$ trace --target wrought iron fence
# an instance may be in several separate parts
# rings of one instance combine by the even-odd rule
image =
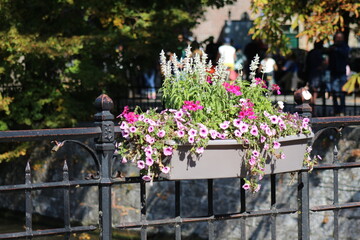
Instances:
[[[175,197],[174,201],[175,211],[172,218],[152,220],[148,218],[147,207],[146,183],[139,177],[121,177],[113,167],[112,162],[114,155],[116,134],[120,133],[120,128],[114,125],[114,116],[109,112],[113,107],[113,101],[106,95],[100,95],[94,103],[98,111],[95,115],[95,123],[93,127],[79,128],[12,131],[6,131],[0,132],[0,142],[13,142],[46,140],[57,141],[57,147],[70,142],[75,143],[90,153],[95,164],[96,173],[83,180],[70,180],[68,173],[69,169],[66,160],[63,165],[61,181],[38,183],[33,183],[31,165],[28,161],[24,170],[25,180],[24,184],[6,185],[0,186],[0,195],[9,192],[25,193],[25,224],[24,231],[9,233],[0,233],[0,239],[16,239],[23,238],[30,239],[41,236],[63,235],[66,239],[70,239],[73,233],[99,230],[99,239],[112,239],[112,229],[124,229],[139,228],[141,233],[141,239],[148,239],[148,228],[155,226],[173,226],[176,240],[182,239],[182,227],[186,224],[207,223],[208,232],[207,239],[216,239],[216,230],[215,223],[228,220],[236,219],[240,220],[239,239],[247,239],[248,231],[246,225],[247,220],[256,217],[270,217],[270,227],[271,239],[277,239],[277,231],[278,227],[277,220],[278,216],[292,214],[297,216],[298,227],[298,239],[310,239],[310,212],[332,211],[334,215],[334,239],[340,239],[339,232],[339,212],[343,209],[360,207],[360,202],[339,203],[339,192],[338,173],[339,169],[360,167],[360,162],[343,163],[339,162],[336,149],[335,151],[333,163],[316,166],[313,171],[332,170],[334,175],[333,190],[333,204],[310,207],[309,200],[309,172],[305,168],[296,173],[298,177],[297,188],[297,206],[292,208],[280,207],[277,203],[277,174],[270,175],[270,205],[268,209],[262,210],[252,210],[247,207],[247,195],[242,187],[243,179],[237,188],[240,193],[240,211],[234,211],[230,213],[214,213],[214,193],[219,190],[214,190],[214,180],[207,179],[207,214],[203,216],[183,216],[181,209],[182,200],[181,195],[183,181],[174,181],[175,191]],[[32,200],[32,192],[43,189],[57,189],[63,193],[63,228],[33,230],[34,204]],[[99,189],[98,200],[99,198],[98,224],[85,226],[72,226],[70,219],[70,189],[95,185]],[[135,222],[119,222],[112,226],[112,190],[114,186],[120,186],[124,184],[136,184],[140,186],[140,220]],[[313,118],[312,123],[317,130],[314,140],[329,128],[339,130],[347,125],[360,125],[360,116],[345,117]],[[95,138],[95,150],[77,140],[84,137]],[[303,105],[298,108],[306,113],[307,106]],[[164,180],[157,179],[154,184]]]

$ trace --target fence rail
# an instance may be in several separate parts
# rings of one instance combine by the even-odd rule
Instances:
[[[99,240],[112,239],[112,229],[123,229],[140,228],[141,239],[147,239],[149,226],[174,226],[175,239],[182,240],[182,225],[187,224],[206,222],[208,226],[208,239],[216,239],[215,222],[236,219],[240,219],[240,239],[247,239],[246,219],[262,216],[270,216],[270,229],[271,239],[277,239],[277,219],[278,215],[297,214],[298,224],[298,239],[310,240],[310,212],[329,211],[334,212],[334,239],[339,239],[339,211],[343,209],[360,207],[360,202],[339,203],[339,169],[360,167],[360,162],[339,163],[336,148],[333,163],[315,166],[314,171],[332,170],[334,179],[333,186],[333,204],[309,207],[309,176],[308,169],[304,169],[296,173],[298,177],[297,188],[297,208],[282,208],[277,205],[277,174],[270,175],[270,204],[268,209],[262,210],[252,210],[247,207],[247,195],[242,186],[245,180],[240,180],[238,188],[240,193],[240,211],[216,214],[214,210],[214,191],[214,180],[207,179],[207,214],[204,216],[184,217],[181,212],[183,181],[173,181],[175,189],[175,197],[174,201],[175,209],[172,218],[149,220],[147,214],[147,203],[146,184],[140,177],[123,177],[114,174],[112,163],[115,147],[115,137],[120,131],[119,127],[114,125],[114,116],[109,112],[113,107],[112,99],[105,95],[100,95],[94,103],[98,111],[95,115],[94,127],[63,129],[29,130],[17,131],[8,131],[0,132],[0,142],[36,141],[45,140],[59,141],[57,145],[72,142],[88,151],[95,163],[97,173],[82,180],[69,180],[67,161],[64,161],[61,181],[40,183],[33,183],[31,165],[29,161],[24,170],[25,182],[21,184],[0,186],[0,194],[10,192],[25,192],[25,231],[10,233],[0,233],[0,239],[12,239],[25,238],[30,239],[40,236],[64,235],[65,239],[70,239],[72,233],[99,231]],[[43,189],[57,189],[63,192],[63,218],[64,224],[62,228],[34,230],[32,221],[34,205],[32,197],[32,192]],[[72,188],[86,187],[95,185],[99,190],[99,221],[98,225],[80,226],[72,226],[70,222],[70,197]],[[112,225],[112,188],[117,185],[119,186],[123,184],[138,184],[140,188],[140,221],[132,222],[122,222]],[[343,127],[351,125],[360,125],[360,116],[346,117],[312,118],[312,124],[318,133],[330,128],[340,131]],[[95,138],[95,150],[91,148],[76,139],[83,138]],[[155,179],[155,183],[165,180]]]

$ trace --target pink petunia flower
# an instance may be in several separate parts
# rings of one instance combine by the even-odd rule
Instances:
[[[144,161],[140,160],[137,162],[137,167],[140,169],[144,169],[145,168],[145,164]]]
[[[253,166],[256,164],[256,158],[253,156],[252,156],[249,161],[249,163],[252,167]]]
[[[123,130],[121,131],[122,137],[127,138],[128,138],[130,134],[129,130]]]
[[[239,119],[234,119],[233,121],[233,125],[238,128],[240,127],[242,121],[240,120],[242,119],[237,118]]]
[[[278,117],[274,115],[273,115],[269,117],[270,120],[273,124],[277,124],[279,121]]]
[[[178,111],[174,113],[174,117],[178,119],[183,117],[183,112],[182,111]]]
[[[257,136],[258,134],[258,130],[257,126],[254,125],[254,127],[253,125],[250,131],[250,132],[253,136]]]
[[[272,130],[270,129],[272,128],[267,128],[265,131],[265,132],[268,136],[272,136],[273,134]]]
[[[160,130],[157,134],[158,137],[163,138],[165,135],[166,134],[165,130]]]
[[[163,167],[162,166],[161,171],[166,174],[169,173],[170,169],[169,167]]]
[[[150,133],[154,131],[154,127],[153,126],[149,126],[148,129],[149,134]]]
[[[250,189],[250,185],[246,183],[241,187],[246,190]]]
[[[272,92],[273,91],[276,91],[279,96],[281,94],[279,85],[275,84],[274,83],[271,87]]]
[[[210,135],[212,139],[216,139],[217,135],[217,131],[212,129],[210,130],[209,131]]]
[[[243,122],[242,122],[240,127],[240,131],[243,133],[246,133],[248,131],[249,125],[247,123]]]
[[[152,166],[154,162],[154,160],[152,158],[148,157],[147,157],[145,162],[147,166]]]
[[[228,121],[224,121],[224,122],[220,124],[220,128],[225,130],[226,129],[229,127],[230,122]]]
[[[206,138],[209,132],[207,128],[204,126],[205,127],[201,127],[199,131],[199,135],[203,138]]]
[[[198,131],[192,128],[188,131],[188,135],[191,136],[196,136],[197,132]]]
[[[145,141],[151,144],[153,144],[155,141],[155,139],[149,135],[146,135],[145,137]]]
[[[129,128],[127,123],[124,121],[123,121],[120,126],[120,129],[124,130]]]
[[[241,131],[237,129],[237,130],[234,131],[234,135],[237,137],[241,137],[242,135]]]
[[[151,146],[148,146],[144,148],[145,154],[148,158],[149,157],[153,154],[153,150]]]
[[[142,113],[138,118],[139,121],[143,121],[145,118],[145,117]]]
[[[171,148],[170,146],[168,147],[163,148],[163,152],[165,156],[171,156],[173,152],[172,146]]]
[[[152,180],[151,176],[147,175],[145,175],[141,178],[145,181],[151,181]]]
[[[266,130],[268,127],[269,126],[265,123],[261,123],[260,126],[261,131],[262,130]]]
[[[181,138],[182,137],[186,134],[185,133],[183,130],[180,130],[176,131],[177,136]]]
[[[177,124],[177,128],[181,130],[184,129],[184,126],[181,122],[177,121],[176,124]]]
[[[132,133],[136,132],[137,128],[135,126],[131,126],[129,129],[130,132]]]
[[[281,145],[279,142],[275,141],[273,143],[273,148],[275,149],[279,149]]]
[[[196,153],[201,154],[204,152],[204,148],[203,147],[199,147],[196,149]]]

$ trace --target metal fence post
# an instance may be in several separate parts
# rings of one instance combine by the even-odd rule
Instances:
[[[100,162],[100,173],[99,196],[99,217],[100,239],[103,240],[108,240],[112,239],[112,225],[111,202],[111,162],[114,152],[115,148],[114,139],[114,116],[109,112],[113,107],[113,102],[111,98],[104,94],[101,94],[95,101],[95,106],[98,112],[94,115],[95,124],[101,128],[102,133],[100,137],[95,140],[95,148],[99,158]]]
[[[305,170],[298,172],[298,226],[298,239],[301,240],[309,240],[310,238],[310,229],[309,208],[309,174],[307,169],[303,169]]]
[[[298,240],[310,240],[310,221],[309,198],[309,175],[308,170],[309,169],[305,168],[298,172],[298,194],[297,198],[298,202]],[[296,112],[298,112],[300,116],[304,117],[311,118],[311,114],[312,110],[311,106],[309,105],[311,98],[310,94],[306,88],[301,88],[294,92],[294,100],[299,105],[295,107]],[[309,144],[312,143],[310,139]]]

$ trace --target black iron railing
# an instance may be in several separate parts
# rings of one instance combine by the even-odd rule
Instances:
[[[343,209],[360,207],[360,202],[339,203],[339,195],[338,170],[344,168],[353,168],[360,167],[360,162],[339,163],[336,149],[333,163],[316,166],[313,171],[331,170],[334,172],[333,195],[333,204],[310,207],[309,200],[312,196],[309,195],[309,173],[307,168],[295,173],[298,177],[297,188],[297,207],[279,207],[277,192],[278,175],[274,174],[270,176],[270,204],[266,210],[252,210],[247,207],[247,194],[241,186],[245,183],[240,178],[237,188],[240,193],[240,211],[234,211],[230,213],[214,213],[214,193],[221,190],[214,189],[214,180],[207,179],[207,214],[203,216],[183,216],[181,209],[182,200],[183,181],[173,181],[175,192],[173,217],[164,219],[149,220],[148,216],[146,187],[148,183],[144,182],[140,177],[121,177],[121,173],[116,175],[117,169],[113,169],[113,163],[115,144],[115,136],[120,132],[120,128],[114,125],[114,116],[109,112],[113,107],[112,99],[105,95],[101,95],[95,102],[98,111],[95,115],[95,126],[83,128],[12,131],[0,132],[0,142],[38,141],[42,140],[57,141],[55,148],[70,142],[74,143],[88,151],[94,161],[95,173],[82,180],[69,180],[68,165],[64,160],[62,172],[62,180],[53,182],[37,183],[32,183],[32,176],[31,163],[27,163],[24,172],[26,181],[22,184],[0,186],[0,195],[9,192],[25,193],[25,227],[23,231],[8,233],[0,233],[0,239],[14,239],[25,238],[30,239],[41,236],[63,235],[66,239],[70,239],[73,233],[99,230],[99,240],[112,239],[112,229],[130,229],[135,228],[140,229],[141,239],[147,239],[149,233],[148,229],[153,226],[173,226],[176,240],[182,239],[182,227],[186,224],[207,223],[208,231],[208,239],[216,239],[216,230],[215,223],[223,221],[236,219],[240,220],[240,228],[239,239],[248,239],[248,232],[246,224],[247,220],[256,217],[269,217],[271,239],[277,239],[278,226],[277,221],[278,216],[291,214],[297,216],[298,239],[310,239],[311,228],[310,223],[310,212],[329,211],[334,212],[334,239],[342,239],[339,235],[339,212]],[[42,189],[57,189],[63,193],[63,227],[51,229],[34,230],[32,220],[34,212],[34,203],[32,199],[32,192]],[[98,224],[83,226],[72,226],[70,219],[71,207],[70,202],[71,189],[80,187],[95,186],[99,189],[98,200],[99,198]],[[120,186],[124,184],[137,184],[140,189],[139,199],[140,203],[140,220],[135,222],[119,222],[112,225],[112,190],[114,186]],[[339,133],[344,126],[360,124],[360,116],[347,117],[313,118],[312,123],[316,130],[315,139],[328,128],[334,129]],[[95,138],[95,148],[93,149],[77,140],[84,137],[89,138]],[[305,115],[308,107],[303,105],[296,110],[302,110]],[[160,181],[166,181],[157,179],[154,184]]]

